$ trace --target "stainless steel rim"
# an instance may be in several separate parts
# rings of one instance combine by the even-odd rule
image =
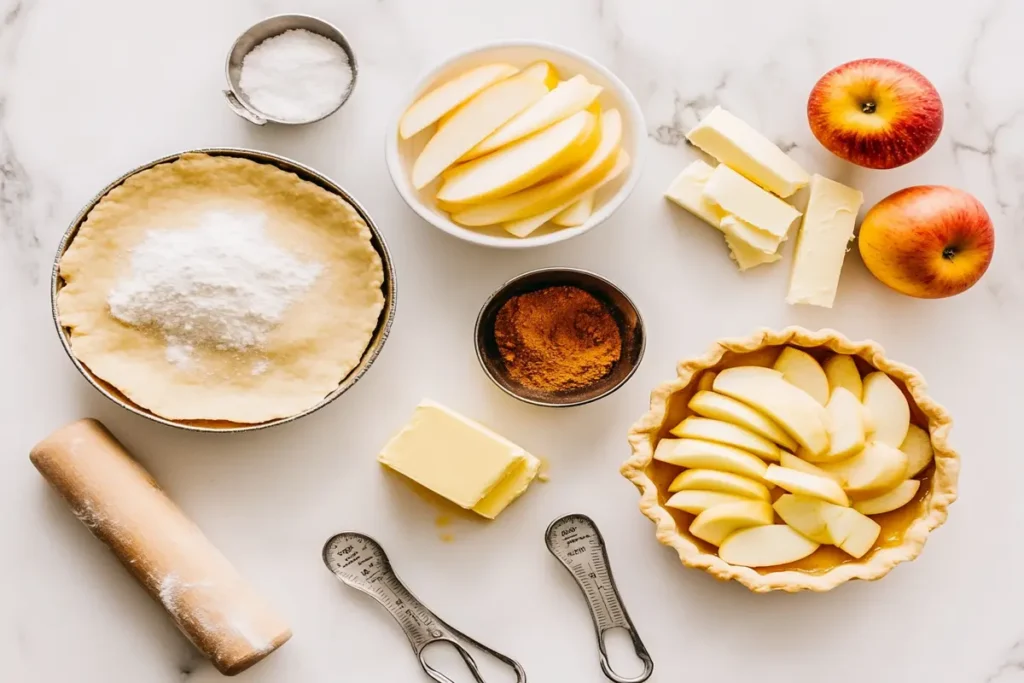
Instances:
[[[606,278],[596,273],[584,269],[565,267],[544,267],[524,272],[506,281],[492,292],[483,303],[478,313],[474,327],[474,347],[479,364],[491,382],[509,396],[526,403],[542,407],[561,408],[575,407],[588,404],[609,396],[626,384],[639,368],[645,353],[647,336],[645,330],[645,323],[639,308],[631,298],[618,286]],[[556,272],[573,273],[593,278],[604,283],[618,292],[636,313],[638,327],[644,330],[635,363],[617,384],[611,386],[603,393],[573,402],[554,403],[519,395],[499,382],[487,365],[481,345],[478,341],[485,311],[502,292],[519,281],[535,275]]]
[[[343,394],[360,380],[379,355],[388,337],[395,316],[397,301],[397,285],[393,263],[386,243],[378,228],[363,206],[345,190],[328,177],[301,163],[279,155],[244,148],[217,147],[185,150],[156,159],[126,172],[101,190],[75,216],[59,243],[51,274],[51,313],[64,350],[82,376],[98,391],[123,409],[158,423],[195,432],[230,433],[254,431],[291,422],[319,410]],[[372,338],[356,367],[340,381],[338,387],[318,403],[306,410],[291,416],[257,424],[231,427],[214,427],[175,421],[162,417],[129,402],[99,382],[93,374],[72,352],[69,333],[61,324],[57,304],[57,295],[63,283],[60,273],[60,261],[87,216],[101,199],[131,176],[160,164],[172,162],[187,154],[206,154],[212,156],[234,156],[277,166],[340,196],[353,206],[367,225],[371,233],[371,242],[381,258],[384,275],[382,287],[385,301]]]

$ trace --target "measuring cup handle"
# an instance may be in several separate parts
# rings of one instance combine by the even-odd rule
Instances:
[[[419,648],[417,655],[424,671],[432,678],[439,683],[455,683],[453,681],[432,667],[426,662],[424,654],[426,647],[435,642],[446,642],[455,647],[457,651],[468,667],[476,683],[487,683],[481,676],[479,668],[471,654],[463,643],[483,651],[513,669],[516,675],[516,683],[526,683],[526,675],[524,670],[518,662],[486,646],[445,623],[438,620],[445,632],[443,636],[434,638]]]
[[[636,677],[624,677],[619,675],[611,668],[604,642],[604,633],[599,633],[600,666],[605,676],[614,683],[643,683],[652,675],[654,666],[653,661],[647,650],[634,629],[631,626],[627,628],[634,646],[635,655],[644,663],[644,671]]]
[[[267,123],[266,119],[250,110],[242,104],[232,91],[226,90],[223,93],[227,101],[229,107],[234,113],[250,122],[261,126]]]

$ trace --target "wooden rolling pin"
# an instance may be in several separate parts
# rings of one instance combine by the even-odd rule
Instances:
[[[124,566],[171,615],[181,631],[225,675],[235,675],[263,659],[291,637],[290,629],[145,471],[101,423],[87,418],[65,426],[34,447],[29,457],[38,470],[68,503],[78,518],[113,551]]]

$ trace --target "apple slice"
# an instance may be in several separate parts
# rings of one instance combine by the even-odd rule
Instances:
[[[847,509],[820,499],[796,494],[784,494],[774,502],[773,507],[784,522],[806,537],[820,544],[834,544],[835,540],[830,532],[828,523],[830,508]]]
[[[921,473],[933,460],[934,453],[928,432],[914,424],[909,424],[907,435],[899,449],[908,456],[908,468],[907,477],[914,477]]]
[[[399,134],[402,139],[407,139],[434,123],[485,88],[518,72],[517,68],[509,64],[499,63],[480,66],[463,73],[431,90],[416,101],[404,112],[399,124]]]
[[[719,373],[714,382],[715,391],[739,400],[759,410],[775,421],[802,446],[815,455],[825,453],[830,445],[825,425],[828,418],[823,406],[819,405],[809,394],[784,380],[780,372],[762,367],[743,366],[726,369]]]
[[[910,421],[910,411],[908,402],[904,394],[890,377],[885,372],[877,371],[869,374],[864,378],[863,403],[869,410],[875,424],[875,439],[896,448],[901,446],[907,434]]]
[[[795,562],[808,556],[818,549],[819,545],[785,524],[771,524],[751,527],[734,532],[723,541],[719,548],[719,557],[731,565],[753,567],[773,566]]]
[[[863,383],[855,362],[852,356],[841,354],[835,354],[827,359],[823,366],[824,371],[827,378],[830,391],[834,391],[837,387],[843,387],[852,393],[858,401],[862,401]]]
[[[560,77],[554,65],[547,61],[542,60],[530,64],[522,70],[521,75],[538,81],[544,84],[549,91],[556,87],[560,81]]]
[[[919,490],[921,482],[913,479],[908,479],[890,491],[877,497],[857,502],[852,507],[859,512],[866,515],[883,514],[901,508],[913,500]]]
[[[828,452],[817,457],[804,450],[797,454],[809,462],[832,462],[844,459],[858,452],[864,447],[866,436],[863,407],[853,394],[843,387],[837,387],[832,393],[826,408],[829,418],[828,426],[830,445]]]
[[[816,476],[832,479],[841,485],[842,483],[839,477],[816,466],[791,453],[783,452],[779,463],[781,467],[799,471]]]
[[[707,441],[711,441],[740,448],[769,461],[778,462],[781,457],[781,451],[775,444],[760,436],[744,428],[728,422],[697,416],[691,416],[686,418],[670,431],[673,435],[683,438],[701,439]]]
[[[829,384],[825,373],[818,361],[805,351],[794,347],[785,347],[774,364],[773,368],[782,374],[786,381],[804,390],[823,406],[827,404],[829,396]]]
[[[596,118],[588,112],[582,111],[536,134],[486,156],[451,168],[443,174],[444,181],[436,196],[441,202],[472,203],[507,195],[534,184],[558,169],[572,163],[578,163],[592,154],[599,140],[599,133],[596,129]]]
[[[773,509],[768,502],[750,500],[738,503],[730,503],[714,506],[697,515],[689,529],[690,533],[700,539],[717,546],[721,544],[727,537],[738,530],[754,526],[769,525],[774,521]]]
[[[622,133],[622,119],[618,109],[610,109],[601,114],[601,140],[594,154],[578,168],[563,176],[512,195],[474,206],[453,214],[452,219],[458,224],[469,227],[492,225],[527,218],[557,208],[556,214],[578,199],[580,195],[589,190],[616,164]],[[454,120],[443,130],[447,130],[454,124]]]
[[[460,108],[434,135],[427,143],[414,163],[412,171],[412,183],[417,190],[425,187],[470,149],[511,118],[543,97],[548,91],[544,83],[534,78],[518,75],[493,84],[477,94]]]
[[[718,373],[709,370],[702,373],[698,381],[697,387],[699,392],[712,390],[714,380]]]
[[[594,203],[596,192],[591,191],[585,194],[573,204],[553,217],[550,222],[563,227],[574,227],[584,224],[593,212]]]
[[[691,439],[662,439],[657,446],[653,457],[657,460],[682,467],[701,469],[712,469],[741,475],[763,482],[763,476],[767,468],[763,460],[743,450],[721,444]]]
[[[848,459],[832,463],[823,463],[819,467],[840,477],[844,491],[852,498],[859,500],[869,499],[880,495],[896,487],[906,478],[909,460],[906,454],[882,442],[874,441],[868,443],[863,450]]]
[[[791,451],[795,451],[799,446],[780,426],[750,406],[727,396],[711,391],[716,373],[706,372],[701,376],[698,386],[700,390],[689,402],[688,407],[699,415],[732,423],[745,428]]]
[[[552,125],[586,109],[598,96],[603,89],[599,86],[589,83],[584,76],[578,75],[558,84],[535,104],[519,114],[478,144],[464,156],[463,161],[482,156]]]
[[[668,491],[673,493],[683,490],[699,490],[716,491],[749,498],[765,500],[770,500],[770,493],[766,486],[755,480],[729,472],[706,469],[688,469],[679,474],[669,486]]]
[[[543,225],[567,207],[581,195],[590,192],[595,192],[621,175],[630,164],[630,158],[625,150],[619,150],[615,163],[609,171],[594,185],[579,193],[569,200],[545,212],[526,218],[504,223],[502,228],[518,237],[525,237]]]
[[[850,506],[850,501],[843,489],[834,479],[810,474],[802,471],[785,468],[774,464],[769,465],[764,475],[764,479],[792,493],[818,498],[842,506]]]
[[[720,505],[751,500],[748,498],[715,491],[684,490],[673,494],[665,503],[665,505],[694,515],[698,515],[708,509]]]
[[[841,508],[829,512],[829,532],[838,547],[855,558],[861,558],[872,548],[880,533],[881,529],[880,525],[875,521],[852,508]]]

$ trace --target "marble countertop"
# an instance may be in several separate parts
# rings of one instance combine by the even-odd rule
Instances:
[[[578,590],[543,548],[543,528],[555,516],[579,510],[596,518],[604,533],[623,597],[657,665],[653,681],[914,681],[1000,683],[1024,680],[1023,547],[1014,534],[1024,523],[1024,462],[1012,424],[1020,422],[1024,317],[1024,89],[1020,85],[1024,4],[1010,0],[863,0],[844,4],[806,0],[692,2],[608,0],[485,2],[466,0],[260,0],[144,2],[133,0],[0,0],[0,435],[0,673],[4,682],[200,683],[221,678],[36,474],[26,457],[32,445],[60,425],[85,415],[100,418],[116,433],[222,550],[292,620],[293,641],[238,680],[269,683],[424,680],[401,633],[382,609],[334,581],[318,558],[324,539],[341,530],[363,530],[382,541],[407,584],[448,621],[523,662],[531,682],[600,681],[592,629]],[[396,263],[400,293],[397,320],[381,358],[357,387],[327,408],[296,423],[249,435],[214,437],[162,427],[122,411],[90,388],[64,356],[50,317],[47,284],[55,248],[70,219],[95,192],[128,168],[172,151],[212,145],[255,147],[295,158],[332,176],[364,204],[384,231]],[[636,508],[637,492],[616,471],[628,453],[624,432],[646,409],[650,388],[673,374],[676,360],[699,353],[717,338],[785,324],[836,328],[853,338],[871,338],[927,376],[933,394],[955,416],[954,443],[964,457],[960,499],[917,561],[897,568],[883,582],[846,585],[828,594],[758,595],[681,567]],[[648,120],[647,164],[636,192],[610,221],[579,239],[522,254],[481,248],[457,241],[416,218],[393,189],[383,159],[384,124],[420,73],[450,53],[484,41],[529,37],[566,44],[607,64],[635,93]],[[835,309],[795,308],[784,304],[788,262],[739,275],[714,231],[661,199],[662,190],[696,154],[684,143],[684,131],[715,103],[724,105],[784,145],[804,166],[864,189],[867,205],[908,184],[942,183],[964,188],[983,200],[997,225],[998,245],[991,269],[978,286],[954,299],[924,302],[900,296],[875,281],[855,256],[848,259]],[[472,325],[479,306],[494,286],[527,269],[551,264],[591,268],[619,284],[644,310],[650,337],[643,365],[625,389],[594,405],[558,412],[517,403],[490,384],[473,357]],[[463,522],[438,530],[432,507],[383,477],[373,455],[422,397],[435,398],[480,420],[551,461],[551,476],[492,524]],[[358,87],[342,112],[309,127],[259,129],[232,115],[221,98],[224,55],[236,35],[263,16],[290,10],[317,14],[343,28],[361,60]],[[921,160],[887,173],[853,168],[828,154],[809,133],[803,108],[818,75],[840,62],[871,55],[903,60],[925,73],[943,94],[947,124],[936,146]]]

